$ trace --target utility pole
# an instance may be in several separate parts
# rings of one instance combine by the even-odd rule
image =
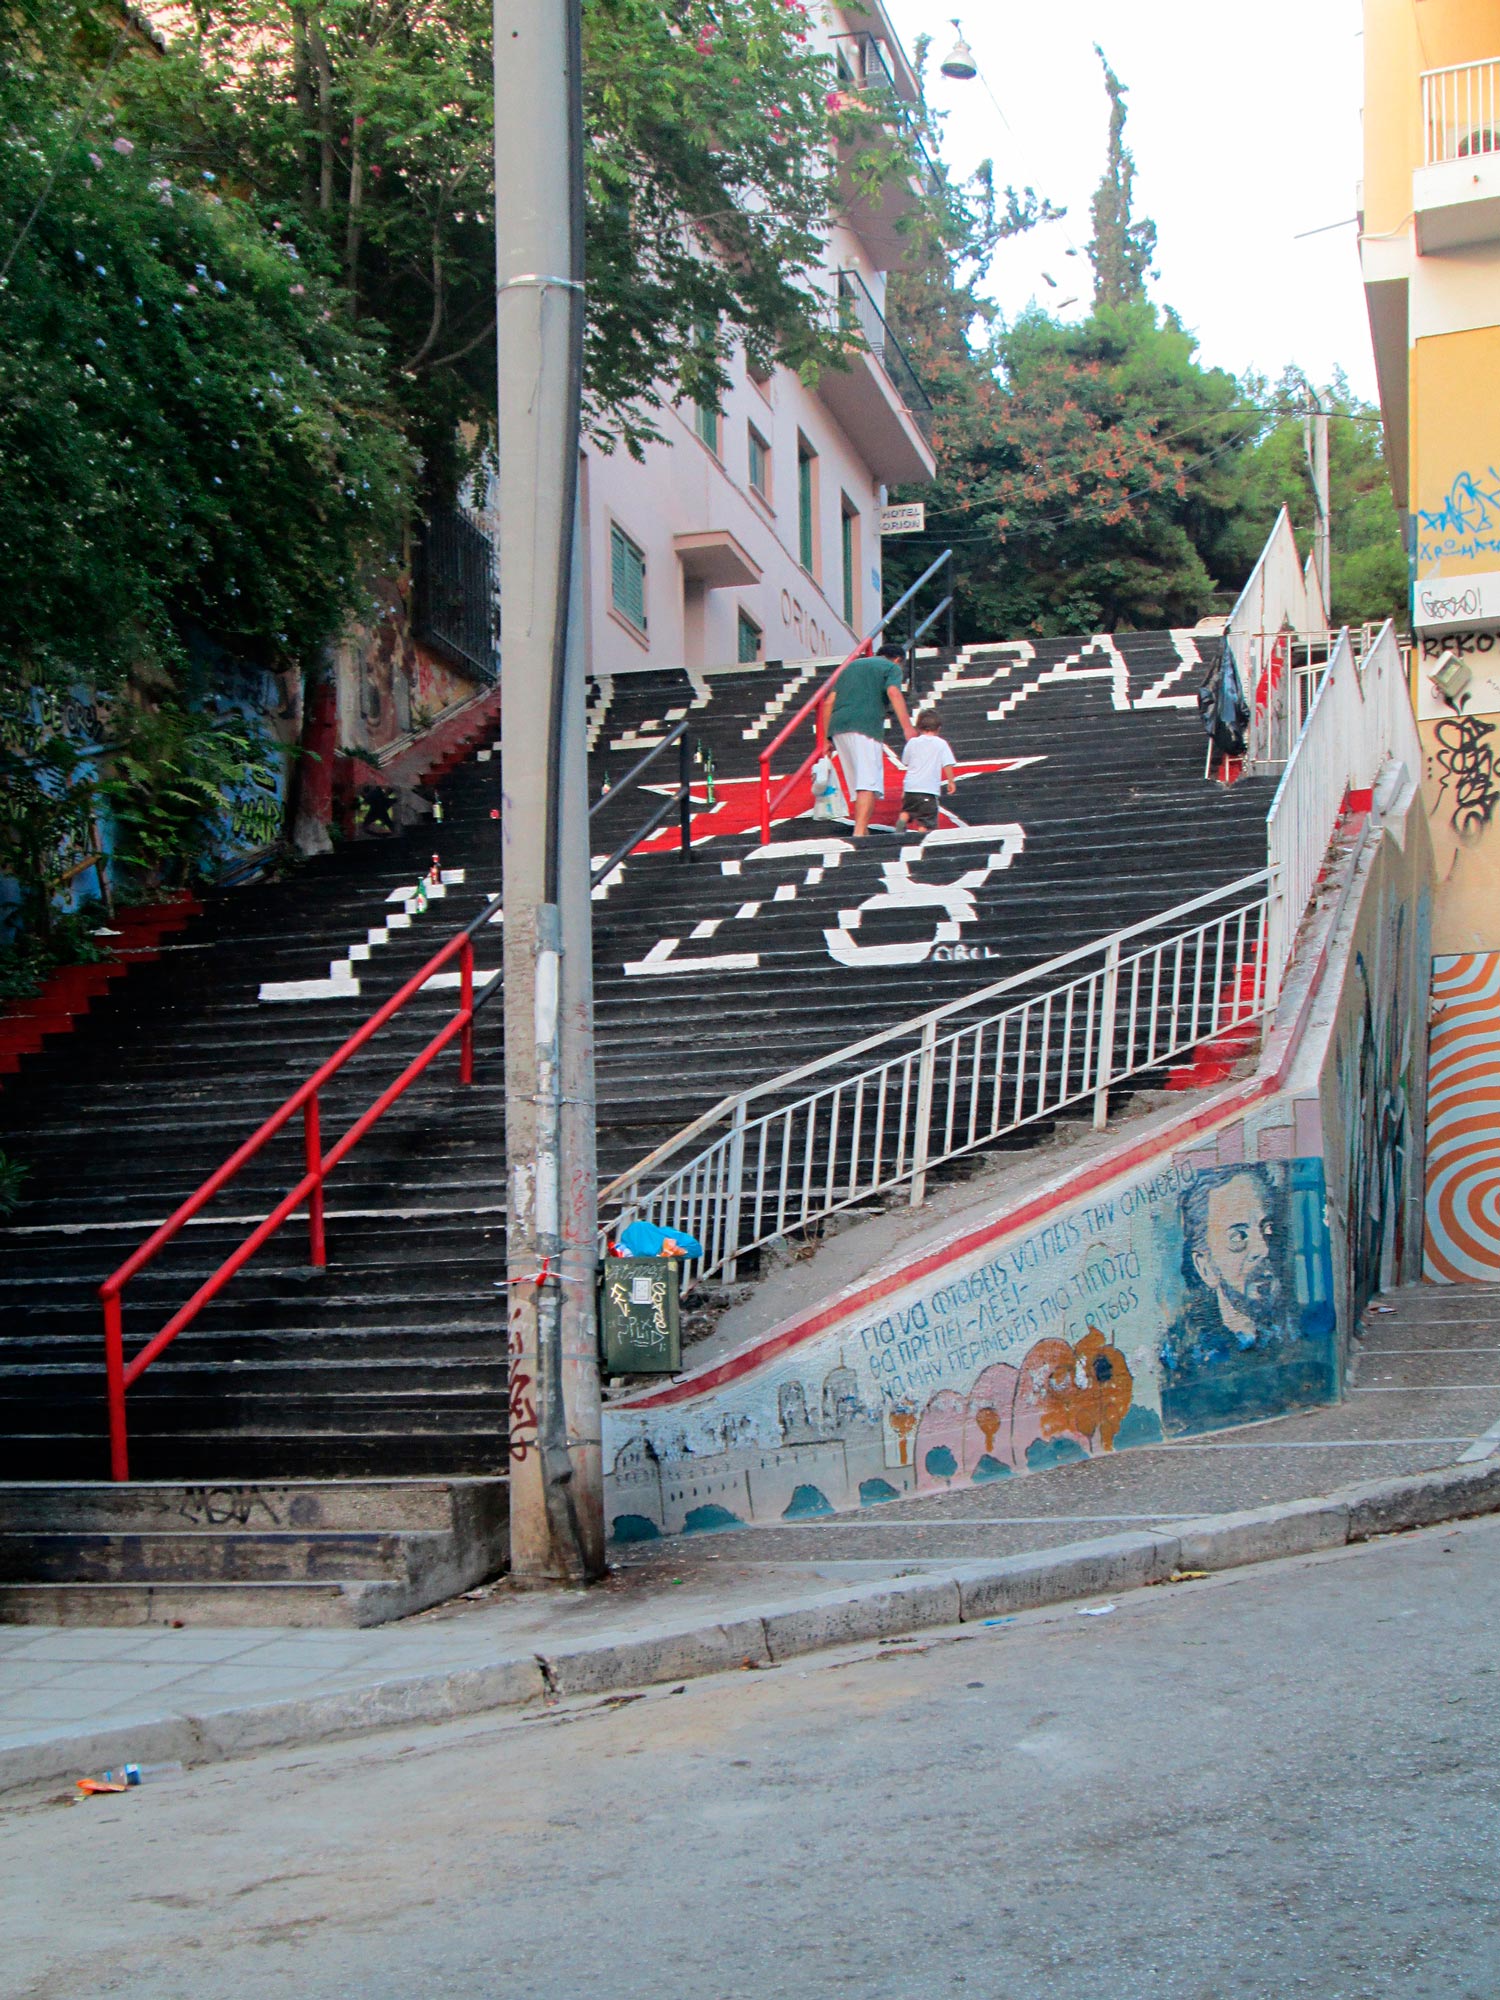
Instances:
[[[1331,623],[1331,540],[1329,442],[1329,412],[1318,405],[1303,420],[1304,446],[1313,484],[1315,508],[1314,546],[1313,553],[1315,573],[1318,579],[1325,627]]]
[[[596,1251],[591,949],[578,491],[583,315],[583,210],[579,0],[495,0],[494,35],[502,670],[502,808],[508,1213],[507,1283],[510,1390],[510,1541],[512,1578],[523,1586],[593,1580],[604,1568],[600,1402],[594,1295]]]

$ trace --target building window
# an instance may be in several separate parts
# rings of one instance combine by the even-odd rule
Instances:
[[[722,416],[720,410],[715,406],[699,403],[694,406],[695,412],[694,427],[698,436],[716,456],[720,455]]]
[[[774,371],[771,364],[753,357],[747,351],[746,360],[746,374],[750,382],[769,400],[769,393]]]
[[[846,496],[841,496],[841,553],[842,613],[845,624],[853,630],[856,625],[858,606],[859,522],[858,511]]]
[[[647,630],[645,592],[646,564],[643,552],[618,526],[611,524],[612,583],[611,588],[613,608],[642,634]]]
[[[755,663],[761,658],[762,630],[744,610],[740,609],[738,613],[738,635],[737,658],[740,663]]]
[[[811,575],[817,575],[817,547],[816,524],[817,496],[817,455],[800,435],[798,445],[798,503],[799,561]]]
[[[770,448],[767,442],[751,425],[748,429],[748,468],[750,485],[759,497],[769,503],[770,497]]]

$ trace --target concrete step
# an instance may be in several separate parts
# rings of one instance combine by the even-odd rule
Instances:
[[[496,1573],[505,1563],[508,1487],[504,1477],[441,1482],[395,1480],[193,1487],[180,1484],[0,1486],[0,1621],[63,1624],[370,1624],[425,1608]]]

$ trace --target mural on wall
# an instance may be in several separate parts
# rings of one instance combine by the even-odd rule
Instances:
[[[362,628],[342,651],[357,688],[357,717],[345,717],[344,728],[354,732],[342,747],[378,752],[411,732],[424,730],[451,706],[474,695],[477,683],[451,666],[414,637],[409,606],[410,579],[381,576],[371,587],[380,611],[370,625]]]
[[[1434,1011],[1429,1043],[1424,1276],[1439,1283],[1500,1283],[1500,952],[1445,955],[1433,960],[1432,992]]]
[[[747,1350],[744,1369],[700,1394],[688,1382],[605,1408],[607,1502],[612,1534],[621,1541],[775,1519],[792,1521],[1051,1468],[1329,1398],[1335,1390],[1335,1318],[1321,1160],[1288,1157],[1208,1163],[1185,1157],[1061,1210],[1045,1225],[917,1282],[866,1316],[858,1311],[764,1366]]]
[[[1405,1220],[1412,1146],[1413,1039],[1415,956],[1406,946],[1410,918],[1405,904],[1397,899],[1388,910],[1378,939],[1388,976],[1376,976],[1361,949],[1353,952],[1353,1017],[1335,1037],[1334,1059],[1348,1148],[1347,1252],[1350,1296],[1356,1313],[1406,1266]],[[1425,931],[1426,897],[1418,904],[1417,923]],[[1428,955],[1425,940],[1419,956],[1425,965]]]
[[[1436,947],[1445,952],[1500,948],[1500,716],[1500,632],[1443,632],[1423,633],[1414,666],[1413,691],[1424,758],[1423,785],[1441,891]],[[1446,695],[1433,678],[1451,652],[1462,669]]]

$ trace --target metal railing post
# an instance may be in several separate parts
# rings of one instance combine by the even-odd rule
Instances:
[[[744,1162],[744,1137],[747,1107],[742,1095],[734,1106],[728,1155],[728,1183],[724,1240],[726,1255],[723,1269],[726,1282],[733,1283],[737,1272],[737,1257],[741,1220],[742,1185]]]
[[[1266,905],[1265,928],[1265,980],[1263,1004],[1266,1015],[1273,1014],[1278,1003],[1286,943],[1285,869],[1273,858],[1270,867],[1270,881]]]
[[[689,736],[685,727],[679,739],[680,821],[680,851],[684,861],[691,859],[692,830],[691,777],[691,752]]]
[[[1113,1065],[1120,951],[1119,938],[1112,938],[1106,947],[1101,995],[1100,1019],[1096,1061],[1093,1125],[1096,1130],[1104,1130],[1107,1124],[1109,1087]]]
[[[305,1167],[307,1174],[314,1177],[308,1196],[310,1262],[316,1269],[326,1266],[326,1248],[324,1226],[324,1191],[318,1093],[314,1092],[304,1103],[304,1137]]]
[[[471,1086],[473,1079],[474,1027],[474,950],[472,936],[465,941],[460,960],[460,1009],[465,1017],[460,1043],[460,1083]]]
[[[111,1480],[124,1483],[129,1479],[123,1350],[122,1306],[119,1294],[113,1291],[104,1297],[106,1364]]]
[[[932,1110],[935,1066],[936,1022],[930,1019],[923,1024],[919,1067],[913,1154],[913,1169],[911,1206],[919,1206],[925,1198],[925,1180],[929,1149],[929,1134]]]

